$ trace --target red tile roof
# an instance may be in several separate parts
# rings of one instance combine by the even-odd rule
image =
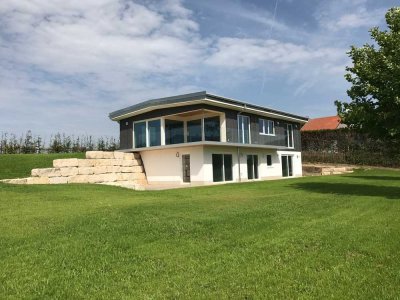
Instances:
[[[311,119],[301,128],[301,131],[306,131],[325,130],[333,130],[337,129],[340,124],[341,120],[339,116],[329,116],[331,117],[326,117]]]

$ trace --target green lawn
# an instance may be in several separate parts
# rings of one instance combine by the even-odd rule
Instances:
[[[399,299],[400,280],[400,171],[357,171],[353,175],[304,178],[164,191],[139,192],[115,187],[96,185],[25,186],[0,184],[0,299],[8,298],[117,299],[125,298],[142,299],[167,298],[238,299],[273,298]]]
[[[82,158],[86,157],[84,153],[66,153],[60,154],[56,153],[54,154],[0,154],[0,179],[21,178],[30,176],[30,171],[34,168],[45,168],[52,167],[52,163],[54,159],[69,158]]]

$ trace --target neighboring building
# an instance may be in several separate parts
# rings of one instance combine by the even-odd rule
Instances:
[[[342,124],[339,116],[331,116],[327,117],[323,117],[319,118],[311,119],[301,128],[301,131],[308,131],[327,130],[335,130],[337,129],[346,127],[346,125]]]
[[[300,128],[308,119],[300,116],[210,94],[204,91],[195,93],[151,100],[147,101],[110,113],[109,118],[120,123],[120,149],[129,152],[139,152],[143,161],[148,183],[178,183],[209,184],[215,182],[234,182],[259,179],[268,179],[292,176],[302,176]]]

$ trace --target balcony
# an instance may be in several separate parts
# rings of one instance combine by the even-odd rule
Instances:
[[[133,140],[135,149],[140,148],[189,143],[200,142],[226,142],[226,135],[225,114],[220,112],[204,109],[203,109],[176,114],[164,116],[158,118],[139,121],[133,123]]]

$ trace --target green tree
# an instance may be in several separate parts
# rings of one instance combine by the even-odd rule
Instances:
[[[375,41],[375,44],[366,44],[359,48],[352,46],[348,54],[353,63],[353,67],[346,67],[346,72],[345,79],[352,84],[351,88],[346,92],[351,99],[349,103],[339,101],[335,101],[339,115],[344,123],[350,127],[373,136],[385,139],[396,140],[400,140],[400,6],[389,10],[386,14],[387,30],[381,30],[377,27],[372,28],[370,31],[371,38]]]

